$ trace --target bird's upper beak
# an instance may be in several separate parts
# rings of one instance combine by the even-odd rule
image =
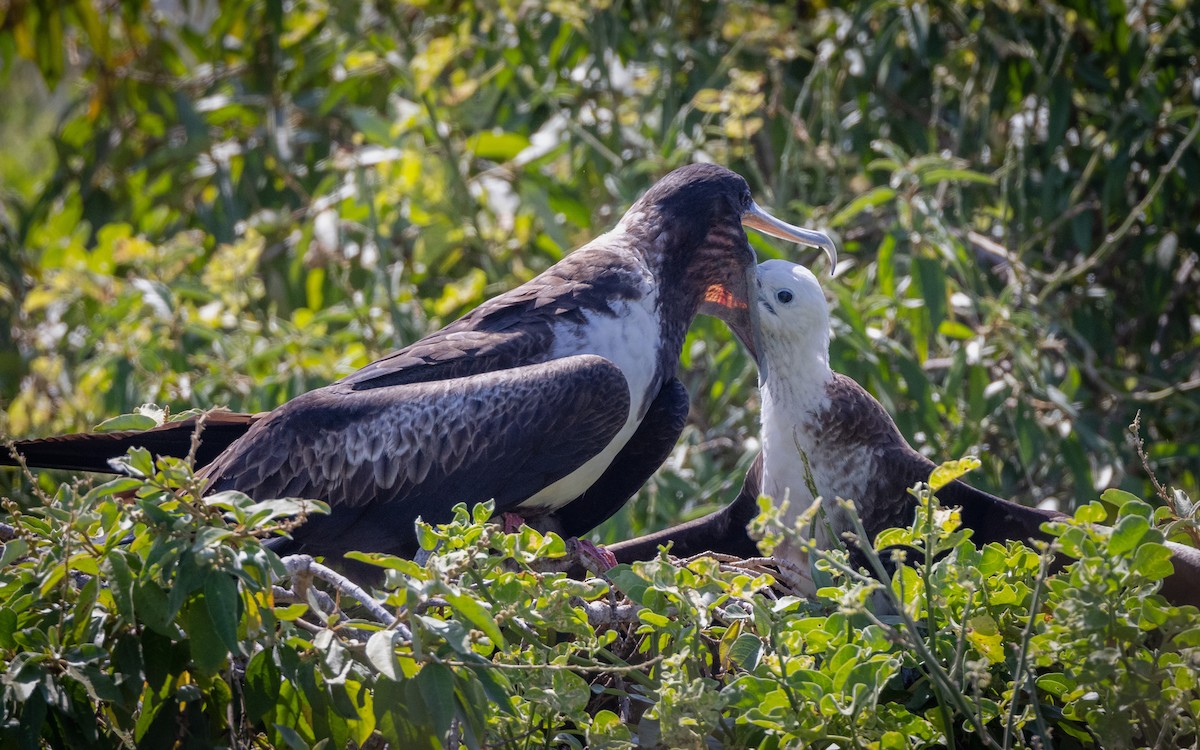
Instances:
[[[837,252],[835,244],[829,236],[822,232],[791,225],[772,216],[752,201],[749,208],[742,214],[742,225],[751,227],[771,236],[824,250],[829,260],[829,269],[831,274],[837,262]]]
[[[708,287],[699,311],[723,319],[755,359],[758,366],[760,384],[767,382],[767,362],[760,354],[763,350],[759,320],[760,311],[758,301],[760,286],[757,266],[752,264],[746,269],[745,284],[714,284]],[[741,219],[744,226],[751,227],[772,236],[824,250],[829,260],[831,274],[837,260],[836,246],[829,236],[821,232],[791,225],[772,216],[752,201],[748,210],[743,213]],[[745,289],[745,297],[740,296],[741,289]]]

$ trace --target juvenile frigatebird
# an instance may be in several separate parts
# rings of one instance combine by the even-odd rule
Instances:
[[[330,502],[331,515],[313,517],[276,548],[278,552],[337,556],[351,549],[410,555],[415,552],[414,520],[446,521],[454,504],[494,500],[497,512],[515,512],[576,537],[615,513],[659,466],[675,444],[688,412],[687,393],[675,375],[684,337],[694,315],[700,311],[720,317],[753,348],[757,306],[749,304],[758,271],[743,226],[835,253],[832,242],[823,234],[785,224],[757,207],[743,178],[717,165],[697,164],[679,168],[655,184],[629,210],[614,229],[572,253],[534,279],[487,302],[455,322],[335,383],[298,396],[263,416],[198,474],[208,481],[208,491],[239,490],[257,498],[308,497]]]
[[[669,529],[606,547],[621,563],[654,557],[659,547],[670,542],[672,554],[684,557],[709,551],[748,557],[759,553],[746,527],[757,514],[757,498],[761,495],[788,501],[787,523],[791,523],[815,500],[807,478],[808,471],[819,497],[852,499],[871,540],[888,527],[903,527],[912,522],[916,501],[908,489],[929,479],[935,463],[911,447],[883,406],[854,380],[832,370],[829,364],[830,324],[828,303],[815,276],[806,268],[783,261],[769,261],[760,265],[756,343],[760,362],[767,363],[767,376],[760,376],[762,449],[733,503],[709,515]],[[941,505],[960,507],[962,524],[978,545],[1009,540],[1053,539],[1041,526],[1044,522],[1064,519],[1066,515],[1005,500],[955,480],[936,492]],[[1162,594],[1173,603],[1200,605],[1200,550],[1170,542],[1175,573],[1164,581]],[[817,522],[814,543],[827,549],[831,543],[830,532],[838,535],[853,530],[848,515],[831,501],[824,508],[829,525]],[[799,550],[784,548],[775,552],[808,567]]]

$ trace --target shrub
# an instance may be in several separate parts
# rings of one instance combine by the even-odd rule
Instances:
[[[325,510],[293,499],[255,502],[235,492],[200,498],[185,463],[134,452],[126,460],[133,474],[80,494],[67,484],[34,508],[8,503],[0,576],[1,726],[7,747],[88,746],[416,747],[541,745],[589,747],[942,747],[1168,747],[1195,741],[1200,694],[1196,679],[1200,626],[1195,608],[1170,606],[1156,593],[1168,556],[1146,502],[1126,497],[1112,534],[1096,528],[1105,506],[1095,502],[1054,527],[1058,546],[1079,560],[1051,575],[1050,555],[1014,542],[975,549],[953,510],[938,506],[932,485],[917,486],[918,508],[912,527],[885,531],[864,552],[877,577],[850,568],[846,550],[813,551],[810,574],[822,585],[815,602],[796,596],[788,566],[766,560],[661,557],[578,580],[560,572],[568,545],[528,527],[509,535],[487,521],[490,509],[458,507],[452,523],[422,529],[423,563],[377,555],[354,555],[386,572],[382,586],[368,593],[306,557],[278,558],[262,544],[267,529],[288,530],[292,514]],[[765,499],[757,527],[776,540],[794,534]]]

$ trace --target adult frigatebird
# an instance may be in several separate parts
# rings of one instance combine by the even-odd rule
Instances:
[[[746,557],[759,554],[746,526],[757,514],[757,497],[764,495],[789,502],[789,524],[815,500],[806,477],[808,471],[820,497],[852,499],[871,540],[883,529],[911,524],[916,502],[908,490],[917,483],[927,481],[936,464],[910,446],[882,405],[855,381],[832,370],[829,364],[830,324],[828,306],[821,286],[808,269],[783,261],[768,261],[760,266],[756,341],[760,361],[767,363],[767,377],[760,377],[762,449],[733,503],[705,517],[646,536],[606,547],[621,562],[653,558],[660,546],[671,542],[673,554],[684,557],[709,551]],[[1063,513],[1024,506],[986,493],[961,481],[953,481],[936,492],[942,505],[960,507],[962,522],[977,543],[1053,538],[1041,529],[1043,522],[1066,518]],[[1169,542],[1176,572],[1164,581],[1162,592],[1173,603],[1200,605],[1200,550]],[[817,522],[815,544],[828,549],[830,535],[851,531],[850,519],[831,502],[824,507],[829,525]],[[784,547],[776,552],[808,567],[799,551]]]
[[[756,205],[743,178],[717,165],[697,164],[676,169],[653,186],[629,210],[614,229],[572,253],[529,282],[491,300],[455,322],[333,384],[299,396],[250,423],[246,432],[199,472],[212,492],[237,489],[255,497],[312,497],[330,502],[331,515],[313,517],[277,548],[279,552],[338,555],[352,549],[409,555],[415,552],[414,520],[445,521],[453,504],[494,500],[497,512],[516,512],[572,536],[584,533],[611,515],[641,486],[674,447],[688,410],[687,394],[675,373],[684,337],[696,312],[719,316],[753,349],[758,309],[748,295],[757,288],[755,259],[742,226],[836,253],[825,235],[779,222]]]
[[[0,444],[0,466],[19,466],[22,461],[29,468],[111,473],[120,471],[110,462],[134,448],[146,448],[152,455],[185,458],[191,453],[194,439],[196,444],[193,457],[196,468],[206,466],[231,444],[247,432],[253,423],[265,416],[266,412],[255,414],[236,413],[221,409],[215,409],[205,413],[171,421],[150,429],[68,434],[13,442],[11,452]]]

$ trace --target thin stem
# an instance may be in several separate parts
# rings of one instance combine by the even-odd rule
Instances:
[[[1199,117],[1179,144],[1166,165],[1161,169],[1155,181],[1146,194],[1130,212],[1115,231],[1107,235],[1104,242],[1091,254],[1073,267],[1056,274],[1050,279],[1038,295],[1038,302],[1042,303],[1058,288],[1087,274],[1107,259],[1132,228],[1136,221],[1157,198],[1168,176],[1174,173],[1180,160],[1200,132],[1200,119]]]
[[[1045,549],[1041,557],[1038,576],[1036,580],[1029,608],[1029,615],[1024,628],[1016,666],[1013,671],[1014,678],[1013,691],[1003,737],[1003,746],[1006,750],[1010,748],[1014,726],[1020,686],[1024,682],[1030,683],[1031,692],[1036,696],[1036,687],[1033,683],[1033,676],[1028,671],[1027,664],[1030,644],[1037,612],[1043,588],[1049,573],[1049,567],[1054,556],[1052,547]]]

